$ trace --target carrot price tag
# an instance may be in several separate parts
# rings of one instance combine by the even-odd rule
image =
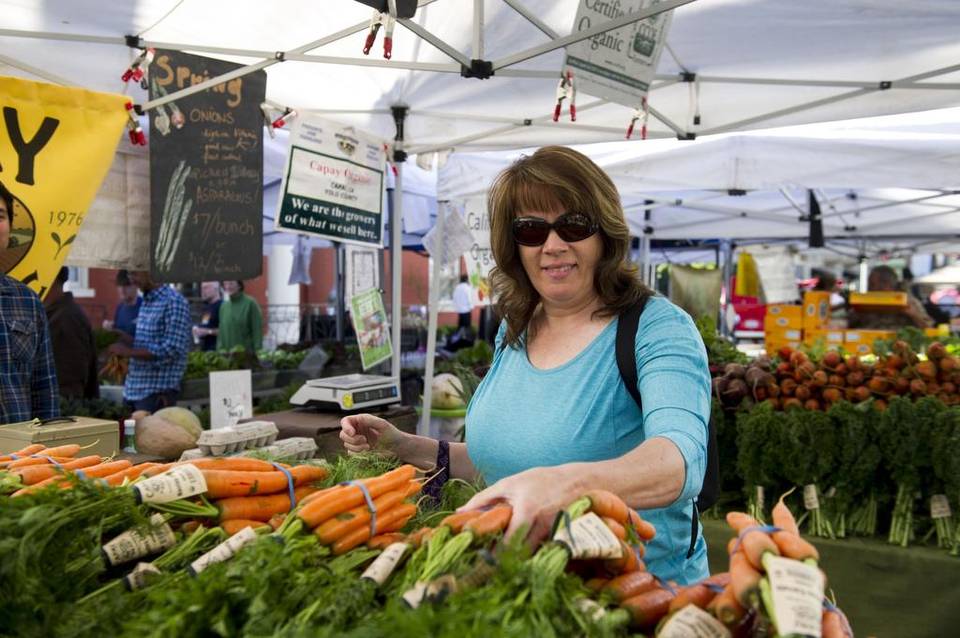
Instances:
[[[242,530],[221,543],[205,554],[201,556],[189,565],[189,570],[195,577],[203,571],[214,564],[225,561],[231,558],[244,546],[256,539],[257,535],[252,527],[247,527]]]
[[[150,519],[150,526],[135,528],[124,532],[107,543],[102,548],[102,552],[109,565],[113,566],[125,563],[145,556],[163,551],[173,546],[177,542],[174,533],[161,514],[154,514]]]
[[[732,634],[720,621],[707,612],[694,605],[687,605],[668,619],[658,634],[658,638],[731,638]]]
[[[952,514],[949,501],[946,495],[942,494],[936,494],[931,497],[930,504],[931,518],[937,519],[946,518],[950,518]]]
[[[819,509],[820,507],[816,484],[809,484],[804,486],[803,491],[803,495],[804,505],[807,510]]]
[[[382,585],[390,576],[405,554],[410,548],[409,544],[401,542],[397,542],[390,545],[373,561],[363,573],[360,577],[374,581],[378,585]]]
[[[146,586],[149,582],[162,574],[161,570],[151,563],[145,562],[140,562],[131,572],[124,577],[124,583],[129,591],[133,591],[141,589]]]
[[[817,638],[821,637],[821,621],[824,584],[822,576],[818,568],[796,560],[768,555],[764,560],[772,592],[773,608],[771,615],[774,620],[778,635],[799,635]]]
[[[402,598],[412,610],[418,608],[425,598],[428,583],[424,582],[417,582],[414,586],[402,595]]]
[[[598,622],[604,618],[608,613],[605,608],[595,601],[589,598],[581,598],[576,601],[576,606],[579,611],[586,616],[593,622]]]
[[[594,512],[590,512],[575,519],[568,525],[562,523],[554,536],[553,540],[563,544],[570,550],[572,559],[593,559],[598,558],[613,559],[622,557],[622,547],[620,541],[600,518]]]
[[[207,492],[207,486],[202,471],[192,464],[185,464],[171,469],[164,473],[147,479],[133,486],[134,491],[140,503],[165,503]]]

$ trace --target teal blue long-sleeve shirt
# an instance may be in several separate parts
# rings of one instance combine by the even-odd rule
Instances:
[[[529,362],[525,348],[500,347],[506,327],[501,325],[494,363],[473,397],[467,411],[467,449],[472,462],[488,484],[531,468],[578,462],[602,461],[623,456],[651,437],[664,437],[675,443],[685,462],[685,482],[678,499],[669,507],[639,512],[656,527],[657,537],[648,545],[645,560],[649,570],[660,578],[684,584],[699,580],[708,574],[706,546],[701,533],[692,556],[688,559],[693,501],[702,484],[706,463],[707,428],[710,412],[710,377],[703,343],[690,316],[664,298],[655,296],[648,301],[635,338],[638,384],[643,403],[642,414],[623,383],[616,363],[615,340],[618,319],[614,319],[584,350],[563,365],[543,371]]]

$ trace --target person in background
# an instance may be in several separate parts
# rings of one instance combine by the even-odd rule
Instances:
[[[853,328],[880,330],[896,330],[900,328],[913,326],[920,328],[933,327],[933,321],[927,313],[918,299],[908,293],[907,298],[907,306],[901,310],[892,312],[876,311],[859,311],[853,308],[849,313],[848,327]],[[868,278],[868,291],[873,292],[902,291],[903,289],[896,273],[890,266],[881,265],[873,268],[870,272]]]
[[[104,321],[103,329],[117,331],[123,339],[126,335],[125,343],[132,345],[136,330],[136,322],[143,300],[139,295],[138,287],[131,281],[128,270],[119,270],[116,277],[116,283],[120,300],[115,310],[113,321]]]
[[[206,351],[216,350],[217,346],[220,307],[222,302],[219,282],[202,282],[201,287],[201,296],[205,304],[199,325],[193,327],[193,334],[195,341],[200,344],[201,350]]]
[[[91,325],[84,311],[75,300],[71,292],[65,292],[63,288],[69,277],[69,268],[62,267],[43,301],[46,313],[57,374],[60,397],[89,399],[99,398],[99,387],[96,345]]]
[[[46,317],[39,297],[27,286],[0,271],[0,424],[26,421],[36,418],[44,419],[59,416],[58,385]],[[8,249],[14,212],[14,196],[0,182],[0,256]]]
[[[108,354],[130,358],[124,389],[124,400],[131,411],[145,410],[152,413],[162,408],[174,405],[179,397],[181,381],[185,370],[190,342],[191,323],[188,303],[184,297],[168,285],[160,284],[152,280],[149,271],[135,271],[130,274],[131,280],[143,293],[143,301],[137,321],[137,331],[132,347],[124,343],[111,344]]]
[[[469,278],[467,274],[461,274],[459,283],[455,288],[453,294],[453,300],[456,312],[458,313],[458,329],[470,329],[473,306],[472,299],[472,288],[469,282]]]
[[[256,353],[262,346],[262,329],[263,323],[261,309],[255,300],[244,292],[244,283],[240,281],[225,281],[222,286],[228,297],[220,307],[219,326],[217,338],[217,350],[230,350],[241,345],[245,350]]]
[[[911,286],[911,292],[920,302],[927,313],[936,325],[943,324],[949,324],[951,319],[950,313],[944,308],[932,300],[932,296],[935,291],[934,285],[918,283]]]

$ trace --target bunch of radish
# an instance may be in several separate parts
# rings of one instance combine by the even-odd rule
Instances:
[[[745,400],[757,403],[767,401],[777,409],[792,409],[825,410],[840,400],[858,404],[872,399],[878,410],[884,410],[892,396],[934,396],[947,405],[960,405],[960,361],[938,341],[929,345],[923,358],[917,355],[905,341],[895,341],[891,352],[870,363],[856,355],[843,356],[835,351],[827,351],[819,362],[812,361],[806,353],[785,347],[779,350],[777,364],[764,356],[745,366],[737,363],[727,364],[722,375],[713,380],[714,393],[725,408],[739,407]]]

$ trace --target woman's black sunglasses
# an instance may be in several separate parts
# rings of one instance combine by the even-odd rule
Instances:
[[[529,246],[539,246],[545,243],[551,230],[555,230],[560,238],[566,242],[576,242],[584,240],[597,232],[599,226],[585,215],[580,213],[570,212],[559,216],[552,224],[541,218],[535,217],[519,217],[512,222],[512,230],[515,241],[520,245]]]

